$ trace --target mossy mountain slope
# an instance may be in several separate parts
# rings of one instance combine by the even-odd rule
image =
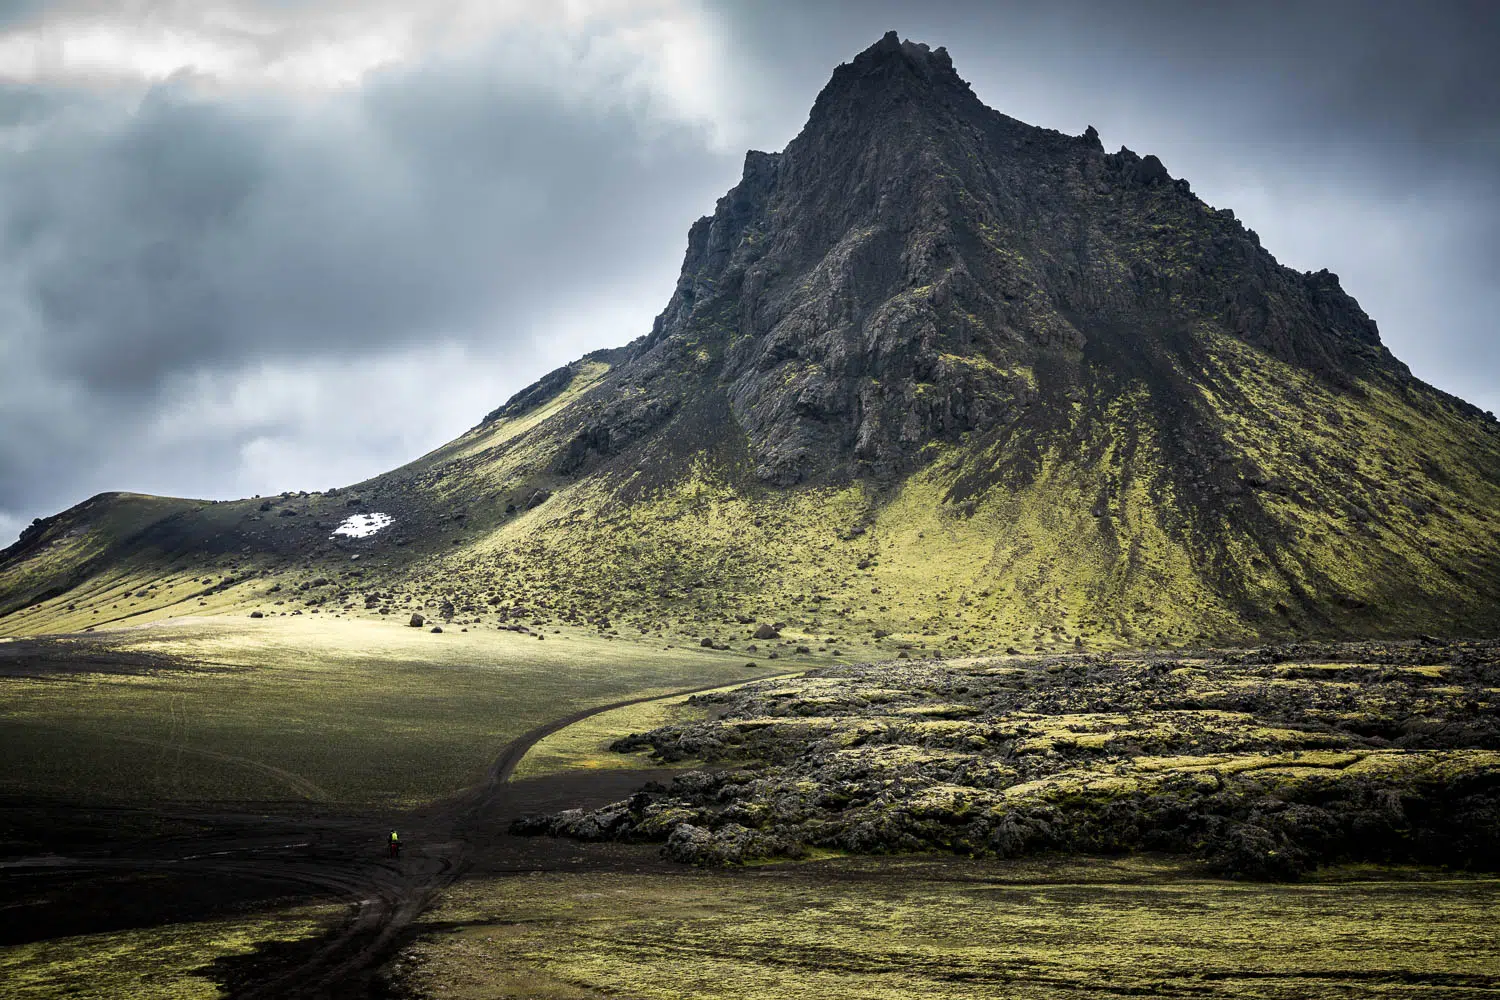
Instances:
[[[945,54],[889,35],[833,73],[802,132],[780,153],[748,153],[742,181],[691,229],[681,279],[649,335],[550,373],[457,440],[403,468],[342,491],[222,504],[170,503],[147,525],[116,529],[102,512],[145,502],[100,498],[34,527],[0,565],[0,631],[59,630],[194,610],[389,612],[428,608],[471,622],[560,622],[743,642],[757,625],[781,622],[782,642],[949,650],[1227,641],[1282,634],[1494,633],[1500,622],[1500,429],[1492,417],[1411,377],[1334,275],[1283,268],[1228,211],[1209,208],[1153,156],[1105,152],[1092,127],[1079,137],[1032,127],[984,107]],[[331,527],[353,510],[392,515],[393,526],[364,540],[330,538]]]

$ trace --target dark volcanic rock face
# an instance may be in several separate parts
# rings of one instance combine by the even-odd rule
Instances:
[[[1382,348],[1374,324],[1327,272],[1307,276],[1279,266],[1230,213],[1211,210],[1153,156],[1104,152],[1093,130],[1078,138],[1026,125],[984,107],[955,72],[944,50],[898,41],[893,33],[834,73],[801,133],[782,154],[749,153],[742,182],[692,229],[679,288],[623,376],[658,393],[685,373],[706,370],[727,398],[761,478],[779,484],[863,474],[888,475],[910,469],[928,443],[1014,427],[1032,431],[1048,421],[1022,419],[1103,379],[1105,395],[1143,379],[1158,410],[1182,404],[1179,370],[1195,365],[1195,331],[1207,325],[1341,383],[1379,371],[1400,378],[1406,370]]]

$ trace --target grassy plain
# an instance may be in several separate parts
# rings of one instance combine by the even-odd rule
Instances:
[[[440,634],[385,621],[291,617],[186,619],[89,635],[0,642],[0,793],[22,800],[39,798],[68,803],[116,802],[148,807],[170,802],[254,805],[294,799],[331,809],[409,806],[433,800],[481,779],[507,741],[560,716],[601,704],[764,674],[739,653],[612,639],[568,628],[536,634],[450,625]],[[338,907],[261,912],[60,938],[0,948],[0,995],[32,998],[99,997],[195,998],[221,995],[203,967],[271,940],[285,944],[322,932]]]
[[[1491,930],[1500,913],[1496,879],[1442,876],[1411,870],[1337,870],[1317,884],[1249,885],[1209,879],[1192,867],[1151,857],[993,862],[913,857],[889,859],[835,858],[801,864],[677,874],[551,874],[463,883],[426,918],[426,931],[398,964],[419,996],[569,1000],[626,995],[639,998],[750,1000],[837,996],[844,998],[1075,998],[1107,995],[1251,997],[1475,997],[1500,989],[1500,957]]]
[[[146,800],[305,800],[330,803],[403,805],[429,800],[479,780],[505,742],[548,720],[592,705],[755,675],[742,654],[606,639],[571,629],[548,634],[545,640],[502,630],[429,632],[384,621],[290,618],[189,620],[53,643],[106,644],[112,651],[159,655],[169,668],[125,671],[14,671],[0,678],[0,749],[8,762],[0,792],[74,799]]]

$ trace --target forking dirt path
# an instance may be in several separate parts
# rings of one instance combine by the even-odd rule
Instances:
[[[509,820],[523,813],[597,804],[628,794],[649,778],[669,773],[634,770],[581,773],[512,784],[514,770],[535,744],[551,734],[597,714],[640,703],[690,695],[724,687],[721,681],[672,692],[625,699],[569,714],[528,731],[506,745],[480,784],[402,815],[335,813],[310,807],[300,815],[263,816],[229,810],[165,808],[160,815],[202,829],[203,833],[143,844],[118,844],[107,852],[80,858],[40,858],[0,864],[0,888],[59,888],[86,876],[161,875],[178,882],[227,886],[232,897],[243,886],[278,886],[280,897],[300,895],[350,904],[347,918],[320,937],[299,943],[272,945],[255,954],[216,961],[216,976],[231,997],[243,1000],[294,998],[352,1000],[383,996],[377,972],[406,940],[416,921],[444,889],[480,863],[487,872],[577,870],[579,845],[508,836]],[[593,852],[587,863],[607,868],[655,863],[641,849],[603,847]],[[386,824],[396,824],[404,845],[399,861],[385,857]],[[770,674],[735,682],[745,683],[785,674]],[[158,891],[170,896],[171,880]],[[80,931],[61,928],[56,936]]]
[[[517,766],[536,743],[550,735],[597,714],[637,704],[699,693],[724,687],[721,682],[647,697],[630,698],[573,713],[532,729],[507,744],[481,784],[418,811],[411,820],[411,834],[405,838],[415,849],[393,866],[382,866],[369,885],[374,891],[360,900],[356,917],[323,942],[319,950],[301,965],[233,994],[241,1000],[257,1000],[286,997],[361,996],[368,992],[370,977],[401,941],[404,933],[433,902],[439,893],[469,869],[474,839],[491,839],[508,826],[509,820],[531,808],[535,800],[518,793],[511,780]]]

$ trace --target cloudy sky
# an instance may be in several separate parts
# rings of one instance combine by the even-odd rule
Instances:
[[[1209,203],[1233,209],[1284,264],[1333,270],[1378,322],[1388,345],[1426,381],[1500,411],[1500,267],[1500,9],[1493,2],[1057,0],[1038,2],[835,0],[0,0],[0,546],[27,523],[108,488],[218,498],[332,487],[388,469],[454,436],[536,376],[593,348],[621,344],[644,332],[671,292],[690,223],[736,180],[745,148],[780,149],[795,133],[829,72],[890,29],[947,49],[985,103],[1017,118],[1076,134],[1093,123],[1107,145],[1155,153]]]

